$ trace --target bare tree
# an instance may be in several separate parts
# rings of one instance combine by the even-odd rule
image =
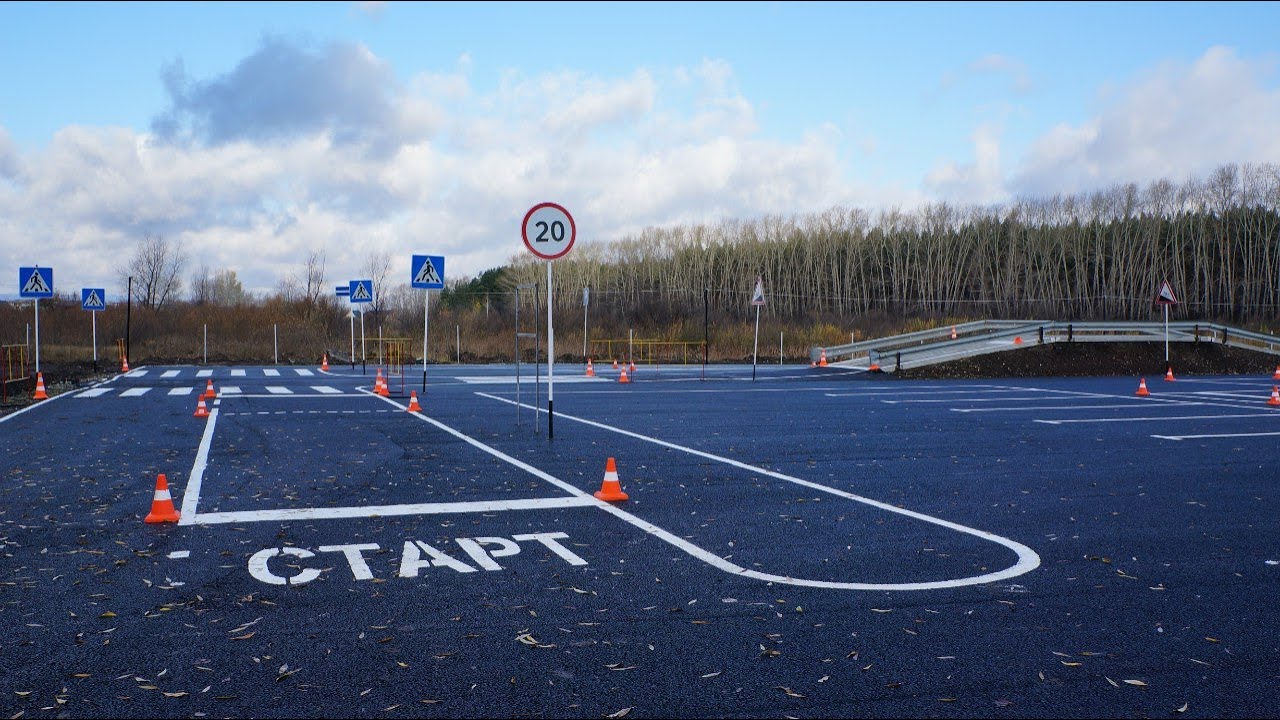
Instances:
[[[374,251],[369,254],[363,269],[367,279],[373,279],[374,298],[370,308],[371,312],[378,313],[387,307],[384,297],[390,289],[387,285],[390,274],[391,256],[388,251]]]
[[[201,265],[200,269],[192,276],[190,298],[192,303],[196,305],[204,305],[212,301],[212,279],[208,265]]]
[[[118,278],[125,284],[132,278],[133,296],[141,305],[157,311],[171,300],[176,300],[182,289],[181,273],[186,263],[186,254],[178,243],[172,244],[160,235],[148,233],[125,265],[117,269]]]

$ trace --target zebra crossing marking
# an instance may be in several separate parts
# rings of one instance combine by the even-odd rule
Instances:
[[[270,393],[280,395],[289,394],[293,394],[293,391],[286,387],[280,386],[266,386],[266,390]]]
[[[180,387],[178,388],[173,388],[169,390],[168,395],[173,396],[183,396],[191,394],[194,388],[188,387]]]
[[[134,397],[141,396],[149,392],[153,388],[147,387],[139,387],[135,388],[131,388],[126,390],[121,393],[121,397]]]

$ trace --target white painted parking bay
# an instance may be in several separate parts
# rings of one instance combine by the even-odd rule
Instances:
[[[104,388],[100,387],[89,389],[77,394],[75,397],[82,398],[91,398],[100,396],[110,392],[113,388]]]
[[[286,387],[282,386],[266,386],[266,389],[269,393],[278,395],[293,394],[293,391]]]
[[[131,388],[126,390],[121,393],[121,397],[134,397],[141,396],[149,392],[153,388],[147,387],[140,387],[136,388]]]

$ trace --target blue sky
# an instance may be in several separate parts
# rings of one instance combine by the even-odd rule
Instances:
[[[192,267],[233,268],[253,289],[270,290],[313,250],[325,251],[331,274],[346,279],[364,261],[359,252],[453,254],[450,271],[472,276],[515,255],[509,226],[533,203],[549,199],[568,205],[593,242],[606,242],[646,228],[778,213],[813,213],[834,205],[911,207],[924,202],[997,203],[1028,195],[1083,192],[1120,182],[1181,181],[1229,162],[1280,162],[1273,119],[1280,113],[1276,3],[146,3],[0,3],[0,273],[4,266],[63,264],[58,277],[85,277],[84,284],[114,284],[113,274],[96,255],[126,256],[143,232],[159,232],[184,244]],[[251,247],[261,261],[247,268],[242,254]],[[33,242],[57,260],[31,257]]]

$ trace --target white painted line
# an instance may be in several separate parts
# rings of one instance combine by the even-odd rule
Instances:
[[[237,395],[241,394],[241,388],[238,386],[224,385],[221,391],[220,395]]]
[[[299,376],[314,376],[314,374],[311,370],[303,368],[296,368],[295,371]]]
[[[911,391],[887,392],[868,392],[824,393],[829,397],[868,397],[884,395],[901,396],[924,395],[949,395],[1006,393],[1011,392],[1049,392],[1035,388],[992,388],[990,389],[962,389],[952,390],[946,389]]]
[[[595,506],[599,501],[590,496],[564,497],[444,503],[429,503],[352,507],[284,509],[206,513],[195,516],[194,524],[204,525],[243,522],[274,521],[293,521],[435,514],[478,513],[517,510],[532,510]]]
[[[1236,418],[1248,418],[1261,417],[1280,418],[1280,413],[1274,412],[1270,413],[1232,414],[1208,415],[1135,417],[1129,418],[1099,418],[1051,420],[1037,419],[1033,422],[1048,424],[1105,423],[1120,422],[1167,421],[1196,420],[1210,420]]]
[[[270,393],[276,395],[292,395],[293,391],[286,387],[282,386],[266,386],[266,390]]]
[[[1255,437],[1263,437],[1280,436],[1280,431],[1276,432],[1235,433],[1213,434],[1181,435],[1176,436],[1164,435],[1150,435],[1154,438],[1164,439],[1177,441],[1189,439],[1205,439],[1228,438]]]
[[[1032,401],[1051,402],[1056,400],[1069,401],[1079,399],[1074,397],[1047,398],[1039,395],[1035,397],[1003,397],[981,398],[960,398],[926,399],[886,400],[879,401],[888,404],[929,403],[963,403],[1026,401]]]
[[[243,369],[232,369],[229,374],[233,377],[245,377],[247,372]]]
[[[962,413],[989,412],[1043,411],[1071,411],[1097,409],[1146,409],[1131,404],[1101,405],[1062,406],[1029,406],[986,408],[950,408],[950,411]],[[1163,407],[1178,407],[1186,405],[1203,405],[1203,403],[1191,402],[1171,402],[1160,406]]]
[[[469,384],[515,384],[517,380],[516,375],[500,376],[494,376],[458,376],[455,380]],[[556,383],[579,383],[618,382],[615,380],[599,376],[595,377],[573,376],[556,377]],[[522,383],[534,383],[536,378],[532,374],[519,377]],[[547,380],[546,376],[539,376],[536,381],[546,384]]]
[[[108,388],[98,387],[80,392],[74,396],[78,398],[90,398],[97,397],[110,392],[112,388]]]
[[[601,501],[602,509],[723,571],[768,582],[823,588],[878,591],[939,589],[990,583],[1022,575],[1038,567],[1041,561],[1035,552],[1023,544],[994,534],[874,500],[823,485],[658,439],[566,414],[556,413],[560,417],[718,462],[799,485],[980,538],[1006,547],[1017,555],[1019,561],[1004,570],[959,579],[910,583],[864,583],[812,580],[772,574],[743,568],[625,511]],[[482,448],[488,447],[419,414],[412,415],[438,426]],[[478,391],[477,395],[510,404],[516,402]],[[488,449],[495,454],[499,451]]]
[[[193,392],[193,388],[189,387],[182,387],[178,388],[173,388],[169,390],[168,395],[173,396],[183,396],[191,394]]]
[[[135,397],[143,395],[150,391],[153,388],[147,387],[140,387],[136,388],[131,388],[121,392],[120,397]]]
[[[343,392],[337,389],[330,386],[311,386],[312,389],[320,393],[325,394],[340,394]]]
[[[190,557],[190,551],[184,550],[179,551],[173,551],[168,554],[168,558],[173,559],[184,559]]]
[[[209,369],[204,369],[196,372],[196,377],[201,378],[208,378],[213,374],[213,370]]]
[[[265,376],[272,377],[278,377],[280,374],[278,370],[271,368],[267,368],[263,370]]]
[[[178,376],[180,371],[178,370],[169,370],[161,373],[161,378],[172,378]]]
[[[183,502],[180,511],[179,525],[191,525],[198,519],[196,514],[202,485],[203,475],[207,466],[208,457],[220,409],[214,407],[206,421],[206,424],[183,496]]]
[[[142,369],[137,369],[125,374],[125,377],[140,377],[144,376],[148,374],[148,370]]]

